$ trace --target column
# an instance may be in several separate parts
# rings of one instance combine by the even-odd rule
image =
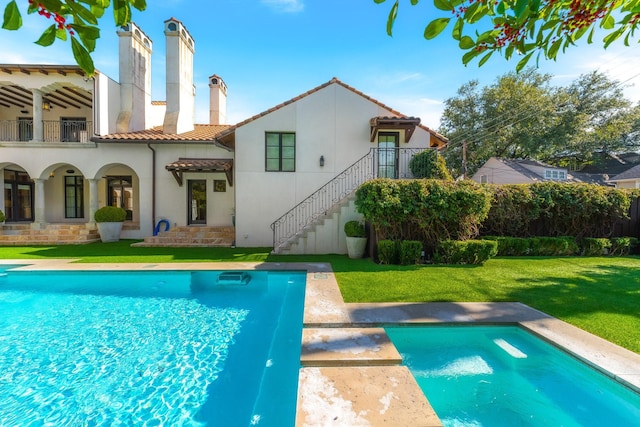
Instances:
[[[42,229],[46,223],[45,208],[45,203],[44,180],[40,178],[33,179],[35,183],[34,206],[34,223],[32,224],[32,228],[37,229]]]
[[[37,89],[32,89],[33,101],[33,131],[32,142],[42,142],[44,139],[43,114],[42,106],[43,104],[43,92]]]
[[[88,179],[89,185],[89,219],[88,223],[94,225],[95,225],[94,215],[98,207],[98,179]]]

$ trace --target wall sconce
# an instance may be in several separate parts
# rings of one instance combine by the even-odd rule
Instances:
[[[49,101],[43,101],[42,105],[42,109],[46,111],[50,110],[51,109],[51,105]]]
[[[55,174],[54,175],[54,171],[51,171],[49,175],[49,178],[54,178]]]
[[[321,155],[319,161],[320,168],[321,167],[323,167],[325,163],[325,160],[323,155]]]

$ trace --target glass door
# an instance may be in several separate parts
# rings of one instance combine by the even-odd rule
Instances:
[[[7,222],[33,221],[34,186],[26,172],[4,170],[4,211]]]
[[[108,190],[108,205],[122,208],[127,212],[126,220],[131,221],[133,216],[133,188],[131,176],[107,176]]]
[[[378,135],[378,178],[389,178],[396,179],[399,175],[399,133],[395,132],[380,132]]]
[[[189,180],[188,183],[188,224],[206,224],[206,218],[207,214],[206,207],[206,180]]]

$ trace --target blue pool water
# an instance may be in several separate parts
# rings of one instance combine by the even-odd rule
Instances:
[[[301,272],[249,272],[249,284],[218,283],[219,273],[214,271],[76,272],[20,272],[6,269],[0,277],[0,426],[86,426],[109,425],[182,426],[275,426],[294,425],[301,337],[305,274]]]
[[[445,427],[514,426],[640,426],[640,396],[632,391],[579,362],[563,352],[517,327],[488,326],[420,327],[386,327],[387,333],[443,423]]]

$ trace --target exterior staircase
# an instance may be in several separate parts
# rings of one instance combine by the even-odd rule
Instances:
[[[21,224],[10,223],[8,224],[0,225],[0,246],[44,245],[83,244],[100,241],[100,237],[95,226],[87,224],[47,224],[43,229],[36,229],[32,228],[31,223]]]
[[[192,225],[190,226],[179,226],[171,229],[165,232],[159,232],[157,236],[146,237],[143,242],[135,243],[131,246],[158,247],[233,247],[235,240],[235,228],[231,226],[218,227],[206,226]]]

